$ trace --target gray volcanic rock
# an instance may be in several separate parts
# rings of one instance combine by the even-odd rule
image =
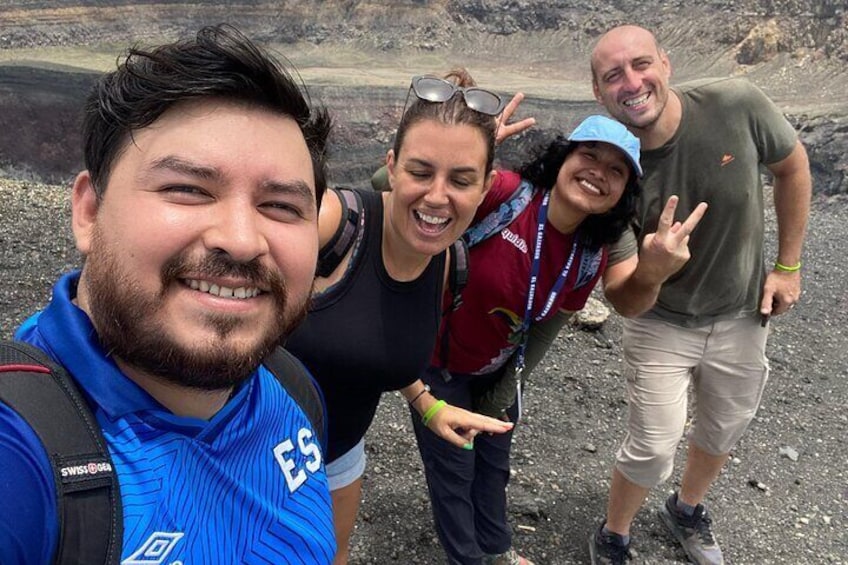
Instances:
[[[21,48],[69,48],[107,44],[152,43],[210,24],[228,20],[259,40],[279,44],[284,53],[320,49],[332,54],[354,49],[377,62],[405,58],[425,60],[431,54],[475,68],[510,74],[510,69],[534,70],[507,91],[546,85],[552,75],[588,85],[587,54],[591,44],[605,29],[622,22],[638,22],[653,28],[670,52],[676,75],[681,81],[695,76],[744,74],[774,97],[792,119],[810,149],[817,189],[828,195],[848,192],[845,168],[846,136],[843,119],[848,113],[848,73],[846,69],[846,12],[842,2],[785,0],[765,3],[755,0],[668,3],[652,1],[621,5],[616,2],[497,0],[449,0],[393,2],[389,9],[383,2],[342,0],[274,2],[204,2],[202,6],[174,1],[121,2],[92,0],[69,2],[21,1],[0,6],[0,70],[0,109],[8,135],[0,136],[0,176],[60,182],[70,178],[81,166],[77,113],[93,75],[83,70],[49,64],[36,69],[16,63],[13,54]],[[370,173],[381,163],[403,108],[402,88],[368,84],[368,61],[362,61],[356,84],[340,77],[345,68],[330,68],[310,90],[333,110],[336,120],[332,182],[365,186]],[[571,128],[585,114],[600,111],[595,102],[567,88],[527,98],[521,113],[538,117],[539,127],[504,145],[498,158],[505,167],[519,164],[536,145]]]
[[[679,1],[671,3],[655,0],[623,4],[611,1],[586,3],[575,0],[407,0],[389,4],[375,0],[292,0],[284,3],[256,0],[202,2],[202,9],[196,4],[177,1],[135,1],[84,0],[57,2],[24,0],[0,6],[0,19],[5,23],[0,37],[1,48],[28,46],[70,45],[123,42],[129,37],[153,37],[225,20],[253,31],[261,39],[271,41],[360,42],[387,49],[446,47],[464,38],[467,32],[507,36],[520,33],[558,32],[570,42],[579,43],[618,23],[638,22],[659,31],[661,36],[685,36],[688,50],[708,54],[716,44],[738,44],[766,21],[782,31],[774,48],[786,53],[801,49],[822,49],[828,57],[846,60],[845,5],[840,0],[737,0]],[[755,47],[756,40],[747,41],[748,48]]]
[[[69,178],[82,168],[82,153],[80,145],[80,112],[89,89],[98,75],[77,70],[55,69],[8,65],[0,67],[0,112],[3,116],[3,133],[0,137],[0,176],[11,178],[31,178],[54,182]]]
[[[37,180],[54,183],[68,180],[83,167],[81,146],[79,112],[87,92],[97,75],[68,70],[0,65],[0,111],[5,117],[6,130],[15,134],[0,136],[0,177]],[[342,85],[310,87],[311,93],[331,108],[335,121],[331,149],[330,182],[340,185],[367,186],[370,175],[382,164],[400,118],[403,101],[396,87]],[[812,115],[789,115],[809,153],[816,191],[828,195],[848,192],[848,114]],[[558,135],[566,133],[586,115],[600,111],[596,102],[530,98],[523,103],[521,114],[535,116],[541,125],[508,141],[499,149],[498,160],[501,167],[514,167],[525,161],[532,152]]]
[[[800,136],[808,151],[811,167],[815,181],[815,191],[826,195],[843,194],[848,193],[848,116],[822,116],[811,118],[802,116],[795,117],[796,127],[800,127]]]

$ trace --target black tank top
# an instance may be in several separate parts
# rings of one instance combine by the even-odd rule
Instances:
[[[356,445],[364,436],[374,417],[382,392],[403,388],[416,380],[427,366],[434,347],[439,324],[446,253],[436,256],[416,280],[400,283],[389,276],[382,260],[383,203],[380,192],[360,191],[365,218],[363,239],[356,250],[344,278],[315,299],[305,320],[286,342],[286,348],[302,361],[320,384],[327,403],[328,439],[327,461],[333,461]]]

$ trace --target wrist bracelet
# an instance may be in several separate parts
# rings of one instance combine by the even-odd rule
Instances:
[[[423,388],[419,393],[415,395],[413,399],[409,401],[409,406],[413,406],[416,401],[419,400],[422,395],[428,392],[430,392],[431,389],[429,385],[425,384]]]
[[[801,261],[797,261],[799,262],[795,265],[791,266],[784,265],[779,262],[775,262],[774,267],[775,270],[783,272],[795,272],[801,269]]]
[[[422,417],[422,422],[425,427],[427,427],[430,421],[435,415],[439,411],[447,404],[445,400],[439,400],[429,408]]]

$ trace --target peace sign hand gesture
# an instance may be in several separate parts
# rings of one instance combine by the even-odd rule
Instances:
[[[656,285],[661,284],[680,269],[690,258],[688,243],[690,235],[706,212],[708,205],[704,202],[699,203],[692,213],[683,222],[673,221],[679,198],[671,195],[659,219],[658,227],[656,232],[645,236],[639,255],[639,266],[645,280],[649,280]]]
[[[515,94],[508,104],[505,107],[498,119],[498,124],[495,143],[499,145],[505,140],[510,137],[518,134],[528,129],[536,124],[536,119],[531,117],[512,123],[507,123],[520,105],[524,98],[524,94],[520,92]]]

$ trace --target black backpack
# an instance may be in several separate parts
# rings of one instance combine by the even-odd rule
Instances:
[[[99,425],[77,385],[64,369],[55,363],[40,349],[21,342],[0,342],[0,400],[18,413],[34,430],[45,447],[53,470],[57,492],[57,513],[59,517],[59,538],[54,564],[119,564],[122,545],[122,511],[119,484]],[[322,447],[326,448],[326,426],[323,400],[312,378],[300,362],[284,349],[278,348],[262,362],[304,411],[315,429]]]

